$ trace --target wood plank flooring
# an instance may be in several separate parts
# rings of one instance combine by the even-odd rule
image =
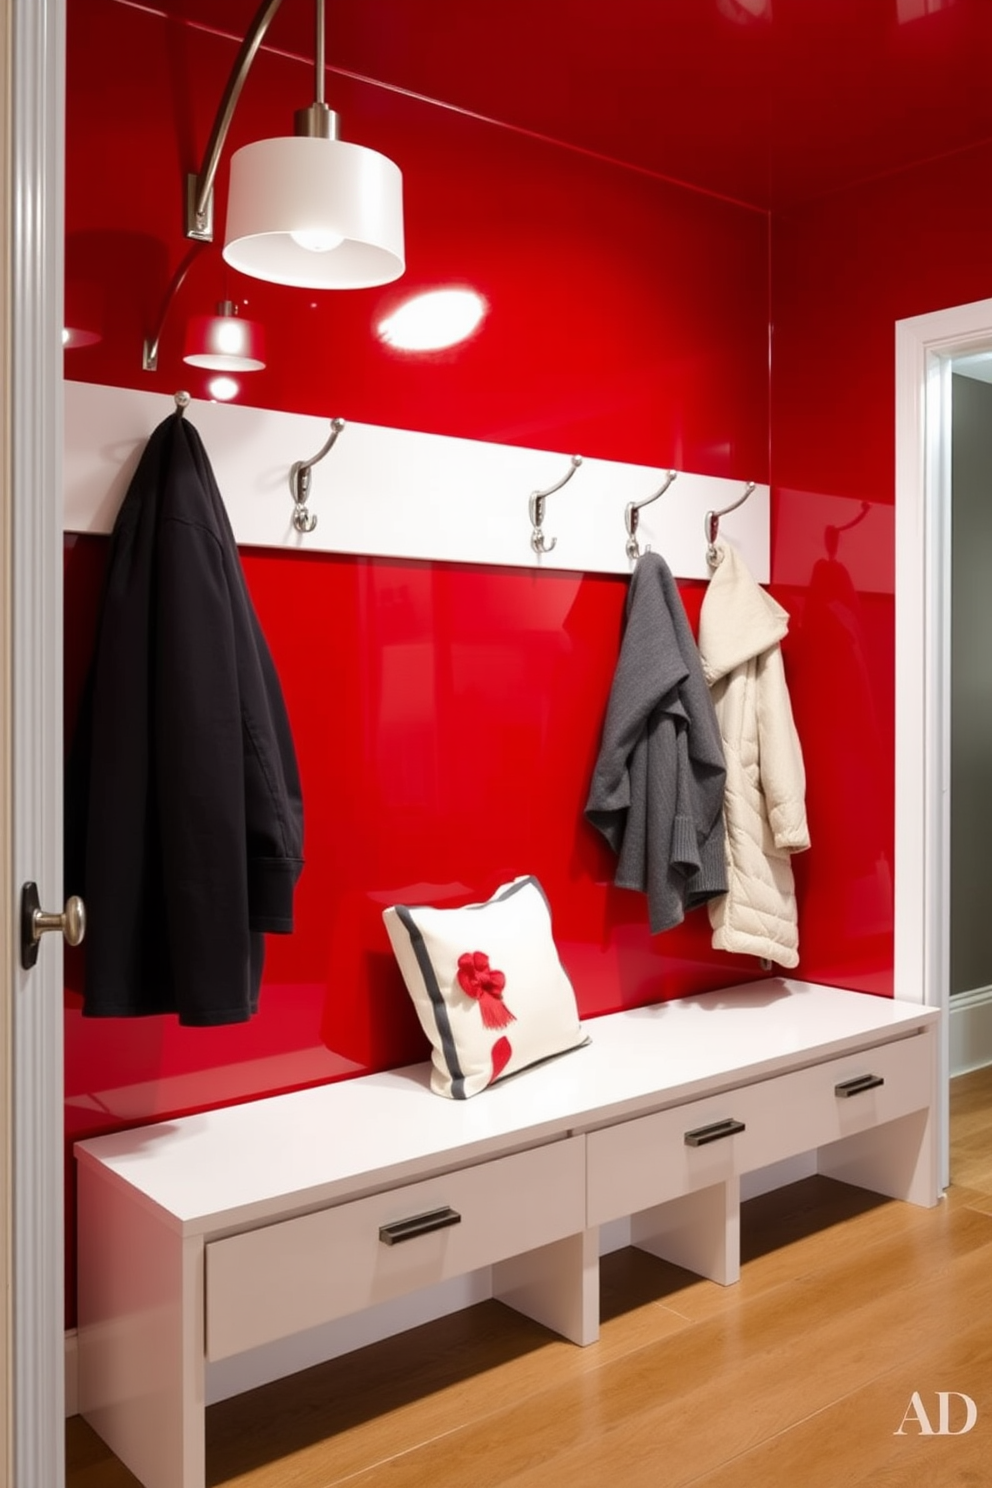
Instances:
[[[740,1284],[726,1289],[632,1249],[602,1260],[602,1339],[579,1350],[495,1302],[487,1302],[209,1409],[207,1481],[211,1488],[559,1488],[952,1488],[992,1485],[992,1067],[952,1081],[952,1185],[943,1204],[928,1212],[815,1177],[748,1202],[742,1220],[743,1265]],[[134,1488],[136,1481],[78,1417],[67,1422],[67,1488]],[[944,1392],[951,1435],[939,1435],[939,1392]],[[964,1394],[978,1409],[977,1424],[966,1433]],[[914,1392],[934,1433],[924,1435]]]

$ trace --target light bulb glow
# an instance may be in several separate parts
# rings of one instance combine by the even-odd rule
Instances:
[[[327,253],[340,246],[344,240],[344,236],[329,229],[293,230],[289,235],[298,246],[312,253]]]
[[[414,351],[440,349],[462,342],[476,330],[486,311],[486,302],[475,292],[461,288],[428,292],[410,299],[378,324],[377,333],[383,341],[398,349]]]
[[[225,376],[219,376],[210,380],[208,384],[208,391],[211,397],[219,401],[228,401],[234,398],[239,391],[239,384],[235,379]]]
[[[245,338],[242,327],[235,317],[221,318],[215,330],[215,343],[217,351],[223,354],[234,355],[240,355],[244,353]]]

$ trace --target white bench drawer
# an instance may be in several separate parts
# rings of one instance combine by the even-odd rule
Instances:
[[[217,1360],[581,1232],[585,1225],[585,1138],[574,1137],[206,1244],[206,1358]],[[414,1220],[413,1235],[404,1235],[405,1222]]]
[[[932,1098],[932,1038],[927,1032],[588,1133],[588,1224],[602,1224],[854,1134],[929,1105]]]

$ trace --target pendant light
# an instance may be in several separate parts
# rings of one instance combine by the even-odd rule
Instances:
[[[338,139],[338,117],[324,102],[324,3],[316,0],[315,102],[295,115],[295,134],[256,142],[236,150],[231,162],[227,220],[223,256],[227,263],[245,274],[272,282],[318,289],[360,288],[391,282],[405,271],[401,172],[391,160],[373,150]],[[220,154],[248,70],[281,0],[264,0],[241,47],[216,119],[201,172],[187,181],[187,236],[209,241],[213,238],[212,189]]]
[[[193,316],[187,324],[184,337],[183,360],[192,365],[220,372],[251,372],[265,368],[265,331],[261,323],[240,316],[234,303],[227,298],[218,304],[216,314]],[[155,330],[143,340],[142,367],[146,372],[157,372],[161,337],[171,308],[194,263],[204,252],[203,243],[194,243],[177,268],[163,298]]]
[[[261,370],[265,365],[265,346],[264,329],[259,322],[240,317],[232,301],[226,300],[218,303],[216,315],[193,316],[186,326],[183,360],[190,365],[223,372],[245,372]]]

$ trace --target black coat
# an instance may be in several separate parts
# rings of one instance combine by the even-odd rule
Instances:
[[[257,1010],[263,959],[263,932],[292,932],[294,888],[302,867],[302,802],[293,741],[276,670],[248,594],[231,526],[200,437],[187,420],[175,413],[150,436],[115,523],[95,656],[67,777],[67,890],[84,894],[87,908],[84,1013],[90,1016],[129,1016],[173,1012],[188,1026],[243,1022]]]

